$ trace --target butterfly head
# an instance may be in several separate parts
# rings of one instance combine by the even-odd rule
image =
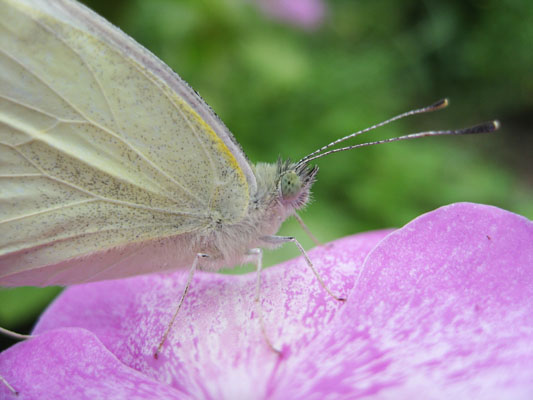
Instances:
[[[294,209],[298,209],[304,206],[309,200],[310,189],[315,180],[318,170],[318,166],[309,167],[306,163],[300,164],[292,163],[290,160],[284,161],[279,160],[277,166],[278,170],[277,175],[279,177],[277,187],[279,201],[287,207],[291,207]]]

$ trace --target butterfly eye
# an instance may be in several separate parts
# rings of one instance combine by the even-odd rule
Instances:
[[[290,171],[282,175],[280,183],[281,193],[284,200],[289,200],[295,197],[300,193],[302,186],[302,182],[299,175],[295,171]]]

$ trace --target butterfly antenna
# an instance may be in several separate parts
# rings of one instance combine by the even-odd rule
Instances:
[[[314,156],[305,158],[304,163],[307,163],[313,160],[335,153],[378,144],[415,139],[429,136],[452,135],[459,135],[474,134],[489,133],[498,130],[500,126],[499,121],[494,120],[467,128],[452,130],[430,131],[420,132],[392,138],[376,141],[363,143],[336,149],[330,150],[324,153],[314,155]],[[297,165],[303,162],[301,161]]]
[[[393,122],[404,118],[409,116],[441,110],[449,105],[449,101],[445,98],[438,101],[428,106],[417,109],[411,110],[395,116],[389,119],[362,130],[358,131],[336,140],[311,153],[300,160],[299,160],[297,164],[300,165],[305,163],[311,159],[315,158],[314,156],[335,145],[349,139],[370,131],[386,125]]]

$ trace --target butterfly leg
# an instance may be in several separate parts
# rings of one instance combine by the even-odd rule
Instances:
[[[35,336],[22,334],[0,327],[0,334],[1,334],[16,340],[25,340],[33,337]]]
[[[259,248],[249,249],[248,254],[255,260],[253,261],[256,265],[256,291],[254,300],[257,313],[258,313],[259,319],[260,328],[264,339],[267,344],[272,351],[280,355],[280,350],[275,348],[267,334],[265,327],[261,302],[260,290],[261,284],[262,258],[264,252]]]
[[[163,346],[174,323],[183,303],[185,297],[188,292],[191,283],[198,264],[200,259],[209,257],[209,255],[201,253],[198,253],[195,258],[191,267],[189,271],[188,277],[185,288],[179,301],[175,312],[154,354],[154,358],[157,359],[160,352]]]
[[[304,222],[302,218],[295,212],[294,211],[294,216],[297,221],[301,227],[311,239],[315,244],[317,246],[321,246],[323,245],[313,234]]]
[[[326,285],[318,273],[302,245],[298,241],[296,238],[289,236],[278,236],[270,235],[268,236],[264,236],[260,238],[263,241],[270,244],[279,245],[289,242],[293,243],[297,246],[304,258],[306,262],[314,274],[320,284],[327,293],[333,298],[338,301],[345,302],[346,298],[334,295]]]
[[[13,395],[18,396],[19,392],[15,390],[13,386],[9,384],[9,383],[1,374],[0,377],[0,382],[7,387],[9,391],[11,391]]]

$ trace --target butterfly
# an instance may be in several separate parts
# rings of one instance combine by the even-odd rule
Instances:
[[[193,89],[152,53],[88,8],[73,0],[1,0],[0,29],[0,286],[35,285],[67,285],[179,269],[189,269],[189,277],[180,305],[196,269],[214,271],[252,261],[261,272],[262,248],[273,248],[289,242],[297,246],[325,290],[339,301],[342,297],[331,293],[318,274],[302,246],[294,237],[276,235],[282,222],[293,215],[308,232],[297,212],[308,202],[319,169],[310,162],[327,155],[364,146],[428,136],[492,132],[498,128],[498,121],[492,121],[462,130],[424,132],[338,148],[333,147],[346,140],[406,116],[438,110],[448,105],[446,100],[401,114],[381,123],[339,139],[296,161],[281,160],[271,163],[251,163],[230,131]]]

